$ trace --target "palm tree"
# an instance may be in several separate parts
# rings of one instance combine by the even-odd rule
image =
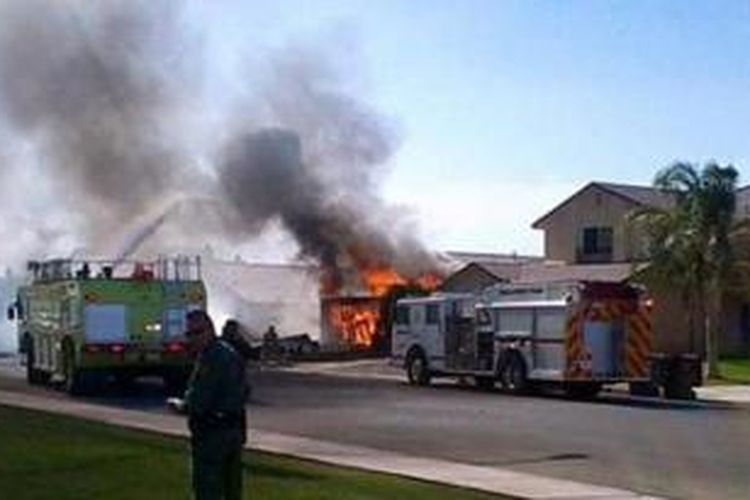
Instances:
[[[690,163],[676,163],[658,173],[653,185],[674,199],[669,208],[650,207],[637,210],[630,215],[631,224],[646,237],[646,264],[636,269],[633,278],[655,288],[680,287],[682,300],[689,311],[691,344],[697,330],[703,334],[710,375],[718,375],[719,340],[722,333],[721,314],[724,295],[738,287],[743,288],[747,283],[748,269],[743,255],[745,246],[739,243],[747,240],[747,223],[734,220],[738,171],[730,165],[723,167],[711,162],[699,170]],[[694,311],[701,320],[697,326],[693,320]]]

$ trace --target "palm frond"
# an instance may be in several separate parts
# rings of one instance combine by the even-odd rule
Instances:
[[[698,191],[701,184],[701,177],[694,165],[686,162],[676,162],[670,166],[659,171],[656,176],[654,182],[655,187],[664,191],[684,195]]]

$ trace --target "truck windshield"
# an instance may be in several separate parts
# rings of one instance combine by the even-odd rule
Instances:
[[[396,307],[395,323],[401,325],[409,325],[409,310],[408,306],[401,305]]]

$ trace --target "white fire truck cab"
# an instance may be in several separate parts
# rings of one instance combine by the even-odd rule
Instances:
[[[557,385],[578,396],[594,396],[605,383],[648,383],[650,379],[649,358],[651,354],[652,334],[649,317],[650,302],[639,289],[624,284],[578,282],[537,285],[501,285],[490,288],[478,295],[437,294],[428,297],[400,299],[397,303],[392,332],[392,362],[404,367],[411,384],[428,385],[432,377],[473,377],[480,387],[493,387],[497,381],[508,391],[521,393],[534,386]]]

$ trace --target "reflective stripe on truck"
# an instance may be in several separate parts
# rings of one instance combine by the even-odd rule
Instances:
[[[585,342],[583,331],[586,322],[612,322],[618,320],[624,320],[625,334],[625,343],[622,355],[624,359],[625,375],[629,378],[648,378],[649,374],[648,358],[652,350],[653,336],[648,307],[644,304],[640,304],[634,307],[633,302],[628,300],[609,300],[590,302],[576,310],[568,319],[566,325],[565,342],[566,364],[566,378],[573,380],[592,380],[592,356]]]

